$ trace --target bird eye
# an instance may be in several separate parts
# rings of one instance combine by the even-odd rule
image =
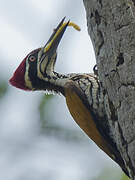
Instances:
[[[36,57],[32,55],[29,57],[30,62],[31,61],[32,62],[36,60]]]

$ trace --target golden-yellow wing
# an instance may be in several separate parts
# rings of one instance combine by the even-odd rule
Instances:
[[[70,112],[72,116],[76,122],[80,127],[95,143],[106,153],[112,158],[112,156],[110,153],[109,148],[108,150],[108,145],[104,139],[101,135],[98,130],[91,114],[87,107],[84,103],[85,103],[83,100],[83,94],[81,94],[81,89],[79,92],[79,87],[76,87],[72,81],[69,81],[65,86],[65,96],[67,105]]]
[[[116,147],[112,145],[112,143],[107,141],[102,135],[99,131],[96,125],[94,118],[91,113],[89,108],[88,107],[87,103],[83,93],[79,87],[71,80],[72,81],[67,82],[65,86],[65,96],[67,105],[70,112],[72,116],[81,129],[100,147],[108,156],[119,164],[125,173],[129,176],[129,175],[125,166],[123,159],[122,159],[120,154],[116,148]]]

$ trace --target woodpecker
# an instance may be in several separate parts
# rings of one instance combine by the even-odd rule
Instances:
[[[57,49],[61,39],[68,26],[72,26],[78,31],[81,29],[76,24],[70,21],[66,22],[64,17],[55,30],[54,31],[45,45],[45,46],[32,51],[27,55],[16,70],[13,75],[9,81],[11,85],[26,91],[35,91],[40,90],[61,93],[65,97],[68,108],[73,118],[80,127],[106,154],[117,163],[118,163],[125,173],[129,176],[127,169],[119,151],[111,135],[111,131],[110,131],[105,110],[105,104],[104,100],[105,96],[102,90],[97,71],[94,66],[94,71],[97,73],[81,73],[61,74],[54,71],[54,69],[57,57]]]

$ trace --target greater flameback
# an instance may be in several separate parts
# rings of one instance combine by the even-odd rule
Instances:
[[[64,17],[52,34],[45,46],[32,51],[26,56],[14,73],[11,79],[10,78],[10,83],[14,86],[21,89],[31,91],[41,90],[48,91],[55,91],[56,93],[60,93],[65,97],[67,105],[72,116],[76,122],[91,139],[111,158],[120,165],[124,171],[128,176],[128,172],[125,165],[123,160],[111,135],[111,131],[110,131],[105,110],[105,98],[99,80],[97,70],[95,74],[79,74],[75,73],[67,74],[60,74],[54,71],[55,64],[57,57],[57,49],[61,39],[68,26],[72,26],[79,31],[81,29],[75,24],[69,21],[64,23],[65,18]]]

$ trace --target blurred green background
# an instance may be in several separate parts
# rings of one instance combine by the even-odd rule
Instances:
[[[71,179],[76,180],[126,180],[126,178],[118,166],[93,143],[82,131],[76,124],[69,113],[65,103],[64,97],[56,95],[47,95],[43,92],[25,92],[10,86],[7,81],[12,75],[13,72],[26,55],[32,50],[37,48],[43,46],[48,39],[53,30],[64,16],[81,26],[81,32],[78,32],[69,27],[58,49],[58,56],[56,66],[56,71],[63,73],[78,72],[92,72],[92,69],[95,64],[95,59],[93,49],[87,31],[85,12],[82,1],[78,0],[73,1],[69,0],[28,0],[19,1],[17,0],[0,0],[0,33],[1,37],[0,44],[0,103],[0,178],[6,180],[54,180],[67,180]]]

